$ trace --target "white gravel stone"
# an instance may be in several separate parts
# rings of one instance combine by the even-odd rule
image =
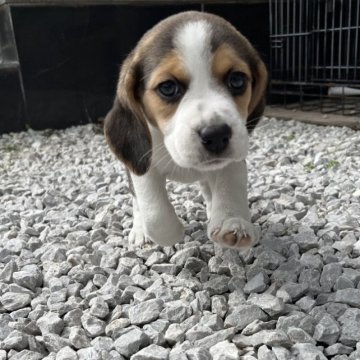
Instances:
[[[360,309],[349,308],[337,319],[342,326],[339,341],[343,344],[347,346],[355,346],[360,340]]]
[[[86,334],[85,330],[79,327],[71,327],[70,330],[69,336],[69,340],[71,344],[75,349],[79,349],[89,347],[90,345],[90,340]]]
[[[43,335],[47,333],[54,333],[59,335],[62,331],[64,327],[64,322],[58,315],[58,314],[52,312],[48,312],[37,320],[36,325],[40,328],[41,332]]]
[[[169,356],[169,360],[189,360],[186,354],[179,350],[171,350]]]
[[[321,318],[317,325],[316,324],[314,335],[314,339],[320,342],[325,343],[329,345],[332,345],[336,343],[338,338],[340,334],[341,329],[339,325],[335,319],[330,315],[325,314]]]
[[[8,311],[12,311],[20,309],[27,306],[31,301],[31,297],[29,294],[25,293],[21,293],[7,292],[0,298],[1,303],[6,310]]]
[[[266,290],[268,283],[269,283],[269,279],[266,273],[260,272],[260,273],[256,275],[249,281],[247,283],[244,288],[244,292],[248,294],[253,293],[260,293]]]
[[[20,270],[22,271],[14,272],[13,275],[13,280],[19,285],[29,289],[33,291],[37,288],[35,287],[41,286],[43,277],[41,272],[39,268],[35,265],[26,265]]]
[[[290,339],[293,343],[310,343],[314,345],[316,345],[316,341],[305,331],[303,329],[294,327],[290,327],[287,332],[287,334]]]
[[[213,360],[239,360],[240,358],[240,354],[238,348],[233,344],[226,340],[221,342],[220,342],[210,348],[210,353],[212,356]]]
[[[90,313],[91,315],[101,319],[105,318],[109,313],[109,307],[102,297],[97,297],[92,299],[91,299],[89,303],[90,307]]]
[[[241,334],[235,336],[233,341],[239,348],[243,347],[252,346],[257,347],[261,345],[266,345],[271,347],[276,346],[280,346],[288,348],[290,346],[291,342],[288,337],[283,331],[279,330],[262,330],[257,333],[249,336],[245,336]]]
[[[89,314],[86,313],[82,315],[81,320],[82,325],[90,337],[95,337],[101,335],[105,333],[105,322]]]
[[[272,320],[265,322],[264,322],[260,320],[255,320],[252,322],[243,329],[242,334],[245,335],[252,335],[260,331],[261,330],[269,330],[274,329],[276,324],[276,320]]]
[[[37,352],[36,352],[29,350],[23,350],[17,353],[12,356],[11,357],[12,360],[38,360],[43,359],[43,355]],[[9,353],[10,355],[10,352]]]
[[[278,320],[276,325],[276,329],[282,330],[286,332],[287,333],[290,327],[297,327],[302,329],[307,332],[311,335],[313,334],[315,326],[315,319],[312,317],[308,315],[301,313],[296,313],[286,316],[281,316]]]
[[[155,264],[162,263],[167,259],[166,255],[161,252],[157,251],[155,251],[150,255],[145,264],[150,267],[151,266]]]
[[[100,352],[103,350],[110,351],[113,347],[113,345],[114,343],[112,339],[108,337],[101,336],[93,339],[91,342],[92,347],[99,352]]]
[[[165,336],[165,340],[171,345],[183,341],[185,337],[185,334],[180,324],[174,323],[175,324],[170,324],[170,325],[166,331]]]
[[[360,289],[344,289],[342,290],[337,290],[335,294],[334,301],[342,303],[347,304],[354,307],[360,308]]]
[[[196,341],[195,341],[194,345],[197,347],[208,349],[220,342],[227,340],[231,341],[236,333],[236,329],[233,327],[227,329],[221,330],[214,333]]]
[[[296,359],[303,360],[326,360],[326,357],[321,350],[318,349],[318,348],[311,344],[294,344],[292,348],[292,354],[297,357],[296,358]]]
[[[300,250],[305,251],[309,250],[313,248],[317,248],[319,246],[318,241],[318,240],[314,234],[314,233],[310,231],[306,231],[295,235],[294,237],[294,241],[299,245],[300,249]]]
[[[14,260],[10,260],[4,267],[0,272],[0,281],[6,283],[10,283],[13,279],[13,275],[18,269],[18,268],[15,261]]]
[[[138,352],[142,348],[149,344],[149,337],[142,331],[136,328],[122,335],[115,341],[114,346],[117,351],[122,355],[128,357]]]
[[[0,314],[0,341],[3,340],[11,333],[12,329],[9,325],[9,324],[12,320],[12,318],[7,314]]]
[[[246,354],[242,356],[241,360],[257,360],[257,358],[251,354]]]
[[[150,338],[149,343],[156,344],[154,345],[164,346],[166,343],[164,332],[158,331],[149,325],[144,325],[143,329],[145,334]]]
[[[247,302],[260,308],[270,316],[278,315],[282,313],[283,312],[285,307],[283,302],[282,299],[278,298],[277,297],[267,293],[261,294],[255,294],[253,293],[248,297]]]
[[[83,311],[79,309],[74,309],[65,314],[63,319],[64,321],[64,325],[69,326],[67,327],[76,326],[80,326],[81,324],[81,316],[83,315]]]
[[[190,341],[191,342],[195,342],[195,341],[203,338],[212,334],[213,332],[213,330],[209,327],[205,325],[201,324],[196,324],[196,325],[189,329],[186,333],[186,339]]]
[[[292,360],[291,354],[289,350],[285,348],[277,346],[273,346],[272,348],[272,352],[275,354],[276,358],[276,360]]]
[[[4,340],[2,343],[2,348],[6,350],[11,350],[11,349],[19,351],[26,349],[29,343],[28,340],[28,336],[22,332],[21,332],[17,330],[13,330]]]
[[[57,353],[61,349],[65,347],[70,345],[69,340],[60,336],[56,334],[49,333],[42,336],[42,340],[46,348],[49,352],[53,352]]]
[[[155,320],[159,317],[160,313],[163,309],[164,303],[161,299],[152,299],[136,305],[129,310],[129,319],[131,324],[138,325],[142,325],[150,322]]]
[[[91,347],[86,347],[88,348],[84,348],[77,351],[78,359],[81,360],[102,360],[101,354],[93,348]]]
[[[198,248],[196,247],[189,247],[191,248],[187,248],[180,250],[174,254],[171,258],[170,262],[180,266],[184,266],[186,262],[189,258],[198,256],[199,252]]]
[[[197,309],[202,312],[206,310],[210,310],[211,302],[211,300],[210,295],[208,291],[204,290],[205,291],[197,291],[195,295],[197,303]]]
[[[227,301],[225,297],[226,296],[218,295],[214,295],[211,299],[211,308],[212,312],[223,318],[225,315],[228,309],[227,306]]]
[[[224,293],[228,291],[229,287],[228,283],[230,279],[226,276],[220,275],[212,277],[209,281],[207,281],[204,285],[204,289],[209,291],[210,295],[215,295],[215,294],[219,295]]]
[[[316,304],[316,300],[308,296],[304,296],[295,303],[298,307],[306,313],[309,313],[313,308]]]
[[[127,327],[131,324],[129,319],[125,318],[119,318],[121,319],[116,319],[110,323],[106,326],[105,331],[106,335],[113,338],[113,339],[117,338],[119,333],[121,333],[122,330]]]
[[[330,292],[336,281],[341,275],[342,273],[342,268],[340,264],[333,263],[331,264],[326,264],[323,269],[320,280],[320,283],[322,287],[325,292]]]
[[[137,274],[133,276],[132,279],[133,280],[135,284],[144,289],[146,289],[150,286],[152,285],[153,281],[145,276],[140,274]]]
[[[351,353],[353,349],[340,343],[336,343],[328,347],[324,350],[324,354],[327,356],[333,356],[343,354],[349,354]]]
[[[161,264],[155,264],[150,268],[154,271],[160,274],[166,274],[175,275],[180,271],[180,267],[179,266],[174,264],[163,263]]]
[[[169,355],[169,349],[167,349],[163,347],[152,344],[144,348],[137,353],[132,356],[130,360],[167,360]]]
[[[291,283],[287,283],[280,287],[279,292],[284,291],[289,295],[291,300],[294,301],[298,300],[298,299],[306,293],[308,289],[308,285],[306,284]]]
[[[224,323],[222,319],[222,318],[215,314],[207,313],[209,312],[204,312],[200,322],[201,325],[203,325],[207,326],[211,329],[215,331],[222,330],[224,327]]]
[[[259,347],[257,357],[258,355],[258,360],[277,360],[277,358],[275,355],[266,345],[263,345]]]
[[[212,360],[212,357],[208,350],[199,348],[194,348],[186,351],[186,355],[188,360]]]
[[[254,305],[241,305],[235,309],[225,318],[224,327],[236,327],[237,330],[241,330],[245,328],[249,324],[255,320],[260,320],[265,321],[268,317],[258,306]]]
[[[70,347],[69,346],[62,348],[56,355],[56,360],[78,360],[78,356],[76,352]]]
[[[112,350],[108,353],[108,356],[109,360],[124,360],[126,359],[117,352],[118,351]],[[104,357],[103,355],[103,359],[108,357]]]
[[[354,288],[355,286],[352,280],[347,277],[344,274],[336,279],[334,286],[334,290],[342,290],[350,288]]]
[[[192,314],[192,310],[190,305],[184,301],[180,300],[174,300],[176,301],[172,301],[165,303],[165,307],[161,313],[160,316],[161,318],[169,320],[171,322],[175,322],[179,323],[183,321],[188,318]]]

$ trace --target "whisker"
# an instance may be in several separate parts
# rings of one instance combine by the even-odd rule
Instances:
[[[138,163],[139,162],[145,157],[152,152],[152,149],[151,149],[147,151],[138,159]]]
[[[166,152],[160,159],[157,159],[157,161],[152,163],[151,166],[152,167],[156,167],[160,165],[163,160],[165,160],[168,155]],[[171,162],[171,159],[170,160]]]
[[[247,121],[246,124],[252,124],[252,123],[257,121],[261,119],[263,117],[261,116],[259,117],[253,118]]]
[[[170,158],[164,167],[166,170],[167,168],[172,162],[173,161],[172,158]]]
[[[171,178],[176,168],[176,164],[174,162],[170,173],[170,176]]]
[[[137,161],[138,163],[144,159],[144,157],[145,157],[151,153],[155,153],[155,152],[160,150],[164,147],[165,147],[163,143],[158,144],[157,146],[153,147],[149,150],[144,153]]]

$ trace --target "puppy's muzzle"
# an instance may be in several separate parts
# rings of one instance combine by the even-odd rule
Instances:
[[[220,154],[228,147],[230,139],[232,135],[232,131],[230,127],[226,124],[217,125],[207,126],[201,129],[198,133],[201,139],[201,141],[205,149],[210,152],[216,154]]]

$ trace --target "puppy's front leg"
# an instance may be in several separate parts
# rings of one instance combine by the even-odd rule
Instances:
[[[255,242],[257,237],[255,229],[250,220],[250,213],[248,205],[247,190],[247,172],[246,161],[233,163],[222,169],[216,172],[216,176],[209,176],[208,182],[211,190],[212,200],[211,212],[208,227],[208,236],[213,240],[225,246],[233,248],[245,248],[249,247]]]
[[[171,246],[183,239],[183,226],[177,216],[173,207],[168,198],[166,190],[166,178],[158,173],[155,169],[150,169],[145,175],[139,176],[131,174],[135,192],[137,205],[138,217],[140,216],[142,227],[144,237],[149,239],[163,246]],[[129,237],[131,242],[132,236]]]

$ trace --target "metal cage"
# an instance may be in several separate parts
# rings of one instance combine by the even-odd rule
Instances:
[[[270,92],[273,103],[281,103],[288,107],[306,110],[319,110],[324,113],[336,113],[346,115],[360,115],[360,0],[270,0],[270,48],[271,87]]]

